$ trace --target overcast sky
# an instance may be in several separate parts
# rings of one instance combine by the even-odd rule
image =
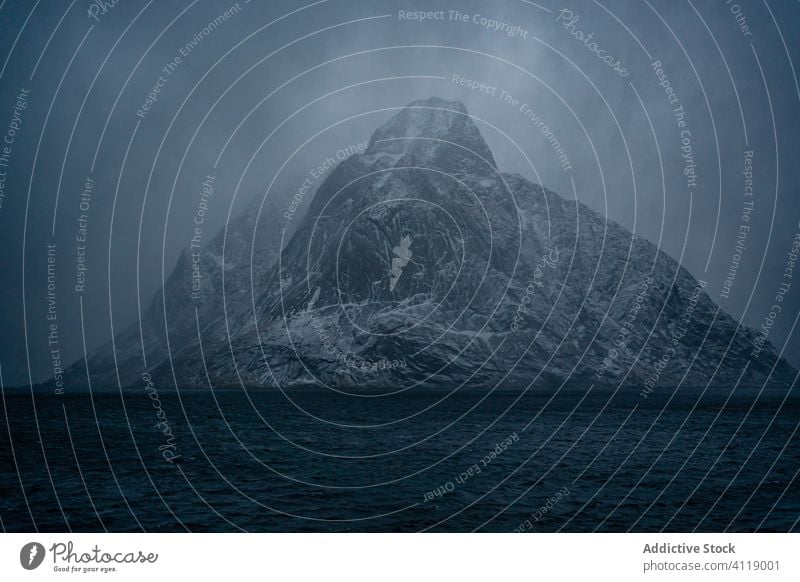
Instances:
[[[88,0],[35,2],[8,0],[0,7],[0,131],[11,140],[1,172],[0,252],[0,358],[5,386],[28,383],[49,376],[47,340],[47,244],[56,244],[58,324],[67,362],[93,348],[110,339],[109,300],[116,332],[136,320],[138,252],[138,293],[145,308],[189,240],[203,180],[213,174],[216,194],[207,214],[206,239],[255,197],[291,195],[311,168],[343,147],[366,141],[374,129],[406,103],[433,95],[462,101],[487,140],[501,169],[522,174],[569,198],[573,196],[656,244],[708,284],[707,291],[727,312],[757,328],[774,303],[800,219],[798,163],[800,95],[792,63],[800,63],[800,11],[796,3],[652,1],[624,2],[498,0],[490,2],[324,1],[320,2],[122,1],[103,13]],[[800,343],[791,331],[800,307],[799,280],[788,293],[769,337],[792,363],[800,366]],[[75,293],[79,215],[87,214],[86,288]],[[729,298],[720,297],[743,223],[750,228]],[[558,139],[570,164],[566,170],[543,133],[525,114],[526,109],[538,115]],[[745,152],[752,152],[752,197],[745,197]],[[88,210],[80,208],[87,177],[93,182]],[[406,18],[408,11],[433,11],[425,21]],[[486,85],[473,89],[453,82],[455,76]],[[748,223],[741,219],[746,199],[753,203]],[[80,298],[86,323],[81,333]],[[266,189],[279,170],[273,191]]]

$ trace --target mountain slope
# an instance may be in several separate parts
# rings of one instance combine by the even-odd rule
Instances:
[[[283,228],[287,229],[287,239],[293,231],[293,225],[285,225],[276,210],[269,207],[259,216],[260,200],[254,200],[246,212],[229,223],[227,232],[223,229],[200,250],[198,259],[200,290],[195,292],[194,266],[190,250],[184,249],[162,288],[157,291],[141,319],[120,332],[114,339],[89,354],[89,367],[93,386],[106,388],[120,385],[125,387],[138,383],[143,373],[167,366],[171,355],[187,349],[199,351],[198,324],[202,334],[214,333],[225,319],[225,306],[249,303],[251,275],[257,278],[274,264],[279,253]],[[86,365],[83,359],[68,367],[64,374],[65,386],[86,386]],[[172,383],[171,377],[161,379],[168,384]]]

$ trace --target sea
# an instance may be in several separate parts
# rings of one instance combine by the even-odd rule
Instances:
[[[61,395],[28,389],[2,391],[0,430],[0,527],[9,532],[247,531],[252,532],[709,532],[796,531],[800,520],[800,397],[796,391],[766,388],[658,388],[646,398],[634,389],[573,388],[547,390],[398,390],[387,393],[347,393],[312,387],[289,390],[261,389],[67,392]]]

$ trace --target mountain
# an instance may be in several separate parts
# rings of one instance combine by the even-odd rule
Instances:
[[[192,270],[188,254],[183,256],[142,321],[148,372],[162,384],[201,387],[235,385],[290,387],[317,383],[345,392],[371,387],[393,391],[418,386],[521,386],[537,379],[550,384],[570,379],[589,385],[623,381],[650,391],[663,385],[734,385],[743,371],[742,384],[790,384],[796,372],[768,344],[758,358],[750,358],[756,333],[738,324],[707,296],[704,286],[668,255],[577,201],[569,201],[519,175],[500,172],[488,146],[462,104],[435,98],[409,104],[374,133],[366,150],[337,164],[319,187],[302,218],[288,221],[274,208],[256,224],[256,212],[248,212],[202,251],[203,302],[188,301]],[[143,368],[138,323],[115,339],[123,386],[135,383]],[[110,344],[90,355],[89,367],[97,385],[116,381]],[[69,381],[85,371],[80,362],[66,373]]]

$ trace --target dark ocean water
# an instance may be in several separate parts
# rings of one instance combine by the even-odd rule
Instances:
[[[796,531],[800,514],[800,436],[800,396],[782,391],[714,390],[699,399],[697,389],[662,389],[647,400],[632,392],[612,398],[609,392],[573,390],[557,394],[538,392],[408,392],[390,397],[354,397],[316,390],[291,392],[236,391],[160,393],[160,406],[173,439],[157,429],[157,410],[145,392],[53,395],[36,395],[35,404],[30,392],[5,391],[0,439],[0,516],[6,531],[239,531],[512,531],[520,527],[530,531]],[[159,446],[180,456],[180,463],[167,462]]]

